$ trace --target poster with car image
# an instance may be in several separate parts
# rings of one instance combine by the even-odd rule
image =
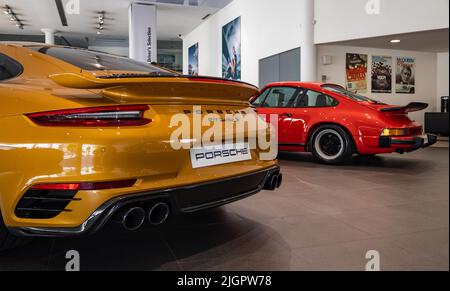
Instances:
[[[368,55],[362,54],[351,53],[347,53],[346,58],[346,84],[347,90],[357,93],[367,93],[367,81],[368,59]]]
[[[241,80],[241,18],[239,17],[222,27],[222,74],[223,78],[237,80]]]
[[[396,93],[405,94],[415,94],[415,59],[411,57],[397,57],[396,74]]]
[[[199,59],[198,61],[199,53],[199,45],[200,44],[196,43],[188,49],[188,63],[189,61],[188,70],[188,74],[194,76],[198,76],[199,74]]]
[[[372,56],[372,73],[371,80],[372,88],[371,93],[392,93],[392,57],[384,56]]]

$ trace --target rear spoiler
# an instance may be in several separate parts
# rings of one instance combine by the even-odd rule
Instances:
[[[428,108],[429,105],[426,103],[417,102],[413,102],[405,106],[386,107],[379,110],[382,112],[392,112],[401,111],[406,113],[420,111],[425,109]]]
[[[224,104],[235,103],[248,105],[248,99],[258,93],[258,88],[252,85],[241,82],[211,77],[185,76],[150,76],[126,74],[96,76],[90,73],[83,72],[81,73],[66,73],[50,75],[49,78],[58,84],[67,88],[82,89],[96,89],[101,90],[101,94],[119,101],[142,100],[147,98],[153,102],[167,102],[168,100],[175,101],[182,103],[191,102],[197,102],[199,105],[202,102],[215,103],[219,102]]]

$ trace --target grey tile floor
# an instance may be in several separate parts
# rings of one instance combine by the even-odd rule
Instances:
[[[78,250],[81,254],[81,270],[364,270],[366,263],[365,255],[368,250],[377,250],[381,255],[381,270],[449,270],[449,147],[435,147],[402,156],[398,155],[385,155],[373,158],[355,157],[351,165],[345,166],[326,166],[315,163],[309,154],[281,154],[280,159],[285,179],[284,185],[276,192],[265,192],[227,206],[192,215],[177,217],[161,228],[146,227],[136,232],[129,233],[110,227],[92,237],[69,239],[39,239],[22,248],[0,254],[0,270],[64,270],[66,262],[65,253],[69,250]]]

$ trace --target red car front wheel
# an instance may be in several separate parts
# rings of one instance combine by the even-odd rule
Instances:
[[[335,125],[322,125],[315,130],[310,141],[309,147],[314,155],[320,162],[328,164],[342,164],[348,162],[351,158],[354,152],[354,144],[352,139],[346,131],[340,127]]]

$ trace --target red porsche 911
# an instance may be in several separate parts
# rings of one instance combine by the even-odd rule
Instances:
[[[252,97],[251,102],[259,114],[265,115],[278,114],[278,127],[279,147],[280,151],[303,152],[311,152],[319,161],[329,164],[339,164],[347,162],[356,153],[363,156],[397,152],[401,154],[414,151],[435,144],[438,138],[433,135],[424,135],[422,126],[409,118],[407,113],[422,110],[429,106],[425,103],[411,103],[406,106],[400,106],[388,105],[349,91],[336,84],[289,82],[267,84],[258,96]]]

